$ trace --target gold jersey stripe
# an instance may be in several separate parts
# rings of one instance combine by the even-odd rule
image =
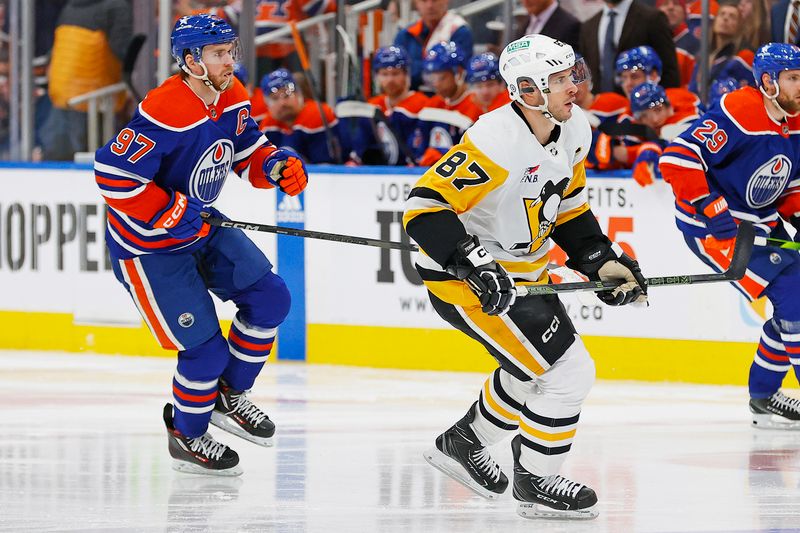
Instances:
[[[500,166],[489,158],[475,146],[466,133],[461,142],[453,147],[441,158],[437,164],[429,168],[414,187],[423,187],[431,189],[437,192],[452,206],[454,211],[458,214],[464,213],[476,205],[488,194],[502,185],[509,175],[509,171]],[[470,170],[471,165],[477,165],[490,180],[480,182],[480,174]],[[463,161],[456,166],[448,161],[457,161],[460,157],[452,158],[458,151],[464,155]],[[460,190],[454,183],[456,179],[461,179]],[[450,173],[450,177],[444,177],[441,171],[445,174]],[[469,185],[472,180],[476,182],[475,186]]]
[[[428,214],[451,209],[443,206],[433,206],[426,208],[421,208],[408,210],[404,213],[403,220],[403,227],[405,228],[408,222],[414,218],[420,215],[424,214]]]
[[[565,223],[590,210],[590,205],[585,203],[578,207],[564,212],[558,213],[556,221],[557,226],[561,224]]]
[[[534,437],[551,442],[571,439],[575,436],[576,428],[565,432],[553,433],[547,433],[527,425],[523,419],[520,419],[520,429],[526,433]]]
[[[499,405],[492,395],[491,390],[490,383],[492,380],[491,376],[485,383],[484,388],[484,398],[489,405],[497,412],[509,420],[519,420],[519,413],[515,414],[510,412],[503,407]]]
[[[464,311],[475,326],[479,328],[485,335],[489,337],[506,352],[507,356],[511,356],[519,363],[536,375],[540,375],[544,373],[544,369],[537,361],[525,345],[509,327],[505,323],[503,317],[497,316],[491,316],[482,312],[479,305],[472,308],[465,308]]]
[[[567,197],[571,194],[577,189],[586,186],[586,173],[584,164],[583,160],[573,167],[573,175],[567,188],[564,194],[564,197]]]
[[[543,256],[532,262],[528,261],[498,261],[498,263],[510,273],[527,273],[534,272],[546,266],[549,259],[549,253],[545,253]]]

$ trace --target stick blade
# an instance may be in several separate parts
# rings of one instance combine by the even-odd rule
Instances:
[[[755,230],[753,224],[748,221],[742,221],[739,223],[737,235],[734,246],[734,250],[730,265],[728,269],[725,273],[729,280],[741,280],[744,276],[752,254],[755,238]]]

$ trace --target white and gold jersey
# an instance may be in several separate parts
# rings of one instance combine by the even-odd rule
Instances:
[[[575,105],[572,109],[572,116],[564,126],[556,127],[548,143],[544,146],[538,141],[521,112],[514,104],[508,104],[484,115],[465,133],[460,143],[451,149],[420,178],[405,205],[404,227],[416,217],[444,210],[454,211],[469,235],[476,235],[487,250],[517,280],[545,283],[550,245],[549,237],[557,226],[589,210],[584,163],[591,141],[591,130],[584,112]],[[421,271],[444,272],[444,268],[424,252],[418,255],[417,264]]]

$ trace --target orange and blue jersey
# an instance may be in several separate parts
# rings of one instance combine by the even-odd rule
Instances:
[[[617,92],[605,92],[597,95],[588,109],[584,110],[592,126],[592,143],[585,163],[587,168],[599,170],[607,170],[621,168],[620,164],[613,159],[611,151],[611,138],[607,135],[600,132],[599,127],[604,124],[617,122],[620,117],[629,113],[629,103],[627,98]]]
[[[322,13],[334,10],[336,3],[329,0],[256,0],[256,8],[255,27],[257,36],[266,34],[274,30],[285,26],[291,22],[297,22]],[[257,53],[259,57],[281,58],[285,57],[294,51],[294,45],[291,34],[257,47]]]
[[[687,11],[688,11],[686,23],[690,31],[696,38],[701,39],[702,9],[702,4],[701,0],[693,0],[687,3]],[[718,11],[719,6],[717,0],[711,0],[709,3],[709,29],[713,25],[713,21]]]
[[[691,32],[686,23],[682,23],[673,30],[673,40],[675,44],[680,81],[680,87],[687,88],[691,80],[694,70],[696,62],[696,58],[700,49],[700,40]]]
[[[759,89],[748,87],[724,95],[719,105],[707,112],[667,147],[660,161],[660,168],[664,179],[672,185],[675,195],[677,225],[684,233],[702,238],[709,233],[704,224],[696,219],[694,203],[713,192],[720,194],[727,200],[730,212],[734,218],[753,222],[762,234],[768,234],[778,225],[780,220],[800,215],[800,118],[790,117],[783,123],[777,122],[767,114]]]
[[[504,90],[498,94],[488,106],[484,108],[476,99],[474,94],[471,96],[476,106],[481,110],[481,114],[485,114],[511,102],[509,95],[507,90]]]
[[[337,163],[335,156],[331,152],[328,146],[328,139],[325,126],[317,102],[308,99],[292,126],[292,131],[284,140],[284,144],[292,148],[304,157],[310,164]],[[332,109],[325,103],[320,103],[332,135],[342,144],[343,153],[347,153],[346,139],[339,132],[338,121]]]
[[[349,136],[354,154],[361,160],[367,150],[377,150],[384,154],[385,164],[392,165],[408,165],[407,154],[412,158],[411,164],[421,156],[425,148],[419,124],[419,112],[428,105],[429,99],[425,94],[417,91],[410,91],[408,95],[393,106],[389,106],[386,95],[380,94],[369,99],[368,103],[377,107],[385,115],[387,124],[391,131],[387,131],[378,124],[370,124],[371,120],[363,118],[355,119],[355,132]]]
[[[410,59],[411,88],[416,89],[422,84],[422,76],[423,62],[432,30],[423,24],[421,19],[409,26],[400,30],[395,37],[393,44],[402,48],[406,51]],[[465,24],[453,30],[449,36],[449,40],[456,43],[461,50],[465,53],[466,57],[473,57],[473,37],[469,26]]]
[[[263,92],[260,87],[255,87],[250,98],[251,106],[251,115],[254,121],[258,124],[268,116],[268,109]]]
[[[111,253],[118,258],[130,258],[144,254],[192,251],[200,246],[203,238],[174,239],[164,229],[154,228],[150,223],[156,214],[167,205],[172,190],[181,192],[211,206],[217,198],[231,169],[256,187],[272,188],[264,175],[263,161],[275,148],[259,130],[250,116],[250,104],[245,87],[235,78],[231,88],[218,95],[215,101],[208,107],[179,76],[175,75],[150,92],[140,104],[132,119],[119,134],[96,152],[95,167],[96,182],[109,208],[106,241]]]
[[[755,81],[752,68],[754,57],[754,53],[750,50],[744,49],[734,53],[727,54],[721,53],[712,63],[709,70],[709,77],[710,81],[709,85],[715,81],[725,78],[732,78],[738,81],[741,86],[755,86]],[[698,72],[699,65],[696,65],[688,88],[690,92],[699,93]]]
[[[471,93],[466,92],[456,100],[446,100],[438,95],[432,97],[425,108],[420,113],[420,128],[423,140],[427,144],[418,164],[422,166],[429,166],[434,163],[451,148],[460,141],[463,134],[481,115],[482,111],[472,97]]]

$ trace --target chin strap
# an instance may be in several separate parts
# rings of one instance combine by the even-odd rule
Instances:
[[[529,110],[538,111],[542,113],[544,117],[557,126],[562,126],[566,124],[566,121],[558,121],[548,109],[548,98],[547,93],[541,92],[544,101],[542,105],[534,106],[527,104],[520,93],[515,99],[518,103]]]
[[[800,112],[792,114],[788,113],[778,102],[777,99],[780,93],[780,89],[778,84],[776,80],[771,80],[775,88],[775,95],[769,95],[764,89],[763,83],[759,88],[760,92],[767,98],[771,101],[775,108],[782,116],[781,120],[785,120],[788,118],[797,116]]]
[[[202,76],[194,74],[185,64],[180,68],[190,76],[201,81],[209,88],[216,93],[219,94],[227,89],[233,77],[230,78],[218,89],[208,77],[208,71],[206,65],[201,61],[196,62],[203,70]]]

